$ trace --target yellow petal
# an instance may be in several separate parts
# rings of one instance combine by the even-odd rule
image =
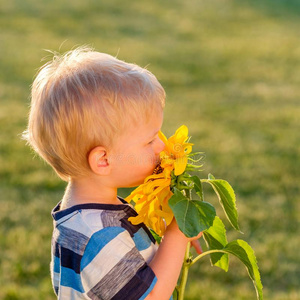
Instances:
[[[127,220],[130,221],[133,225],[137,225],[143,222],[144,221],[142,216],[137,216],[135,217],[131,217]]]
[[[174,163],[174,159],[172,158],[166,157],[168,158],[166,158],[161,161],[161,165],[163,169],[164,167],[164,169],[168,167],[172,167]]]
[[[136,196],[140,194],[143,194],[143,185],[145,184],[143,184],[141,185],[131,192],[131,194],[127,197],[125,199],[128,203]]]
[[[187,126],[183,125],[182,126],[178,128],[173,136],[169,138],[168,142],[173,142],[182,144],[187,140],[188,136],[188,130]]]
[[[171,222],[169,221],[172,220],[173,216],[173,213],[171,212],[166,212],[161,210],[157,210],[156,212],[158,216],[162,217],[166,222],[167,223]]]
[[[143,193],[147,195],[148,195],[152,193],[156,193],[155,191],[157,187],[164,186],[167,184],[168,184],[168,179],[159,179],[151,181],[150,182],[145,185],[144,184]]]
[[[166,144],[167,146],[168,140],[164,134],[160,131],[159,131],[158,135],[160,139],[164,142],[165,146]]]
[[[176,160],[174,164],[174,172],[175,176],[177,176],[181,174],[185,171],[187,163],[187,157],[181,157],[177,159]]]
[[[145,178],[147,179],[144,180],[145,184],[149,183],[147,182],[149,181],[155,180],[161,178],[162,178],[165,176],[161,173],[157,174],[153,174]]]
[[[188,129],[186,125],[184,125],[180,126],[177,130],[176,129],[175,136],[180,139],[181,138],[189,137],[188,136]]]
[[[166,216],[164,218],[165,221],[167,226],[171,223],[174,217],[173,213],[166,213]]]
[[[184,151],[185,155],[189,154],[192,150],[192,148],[193,144],[189,143],[188,143],[184,145]]]
[[[136,202],[135,206],[135,210],[140,214],[141,211],[144,207],[148,205],[148,200],[147,202],[148,198],[145,196],[143,197],[142,197]]]

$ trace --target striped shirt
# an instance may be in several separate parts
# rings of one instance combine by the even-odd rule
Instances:
[[[131,215],[136,217],[137,213],[121,199],[124,204],[119,205],[97,204],[80,204],[64,210],[60,210],[60,203],[53,209],[52,214],[54,221],[54,227],[52,241],[51,277],[55,293],[59,299],[66,299],[70,300],[85,299],[103,300],[110,299],[144,299],[153,288],[157,280],[156,276],[148,264],[152,259],[157,249],[155,241],[145,224],[133,225],[127,220]]]

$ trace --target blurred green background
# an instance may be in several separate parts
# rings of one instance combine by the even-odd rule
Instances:
[[[197,0],[136,1],[113,0],[108,1],[52,0],[0,0],[0,201],[0,299],[54,299],[49,275],[50,245],[52,226],[50,211],[62,196],[65,186],[45,163],[33,155],[20,136],[26,126],[29,104],[30,86],[43,57],[48,55],[43,48],[64,52],[77,45],[88,44],[94,46],[98,51],[116,55],[121,59],[145,66],[157,76],[167,92],[167,101],[163,130],[168,136],[183,123],[189,127],[195,149],[206,153],[204,170],[200,175],[205,179],[210,171],[215,177],[228,180],[236,190],[242,235],[232,232],[226,222],[229,237],[246,239],[255,250],[261,271],[265,299],[279,300],[300,299],[299,191],[300,91],[300,1],[252,0],[247,1]],[[209,258],[205,259],[192,268],[185,299],[255,299],[255,291],[245,269],[239,261],[232,259],[228,274],[210,266]],[[206,197],[216,205],[217,201],[207,186]],[[120,195],[125,196],[129,191],[121,190]]]

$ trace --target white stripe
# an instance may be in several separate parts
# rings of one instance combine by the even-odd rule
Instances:
[[[77,212],[79,211],[75,211],[71,213],[66,215],[67,216],[61,217],[59,220],[55,221],[57,220],[53,221],[56,223],[56,227],[57,226],[71,218],[73,216],[79,213]]]
[[[84,223],[88,225],[89,229],[90,228],[95,232],[103,228],[103,224],[101,218],[101,212],[102,214],[103,210],[94,210],[88,209],[86,210],[82,210],[80,214],[81,214],[83,219]]]
[[[94,232],[99,230],[103,228],[103,225],[100,216],[101,211],[97,210],[98,211],[85,210],[81,212],[73,216],[73,217],[63,224],[64,227],[74,230],[88,237],[89,239],[93,234]]]
[[[95,286],[108,272],[112,270],[115,265],[130,251],[135,247],[135,245],[128,232],[124,231],[106,245],[103,248],[92,261],[91,263],[82,270],[82,283],[85,290],[89,290]]]
[[[51,272],[53,286],[56,287],[58,287],[60,282],[60,273],[55,272]]]
[[[87,297],[85,293],[81,293],[69,287],[64,286],[60,286],[59,289],[59,291],[58,300],[68,300],[91,299]]]
[[[150,244],[152,245],[147,248],[147,249],[140,251],[140,253],[143,257],[146,262],[149,263],[151,262],[158,248],[158,245],[156,244]]]

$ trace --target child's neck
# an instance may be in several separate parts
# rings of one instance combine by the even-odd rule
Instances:
[[[117,205],[122,203],[117,197],[117,189],[102,185],[98,182],[90,179],[90,178],[86,179],[80,179],[72,180],[69,182],[65,191],[61,206],[61,209],[65,209],[75,205],[82,204],[91,203],[110,204]]]

